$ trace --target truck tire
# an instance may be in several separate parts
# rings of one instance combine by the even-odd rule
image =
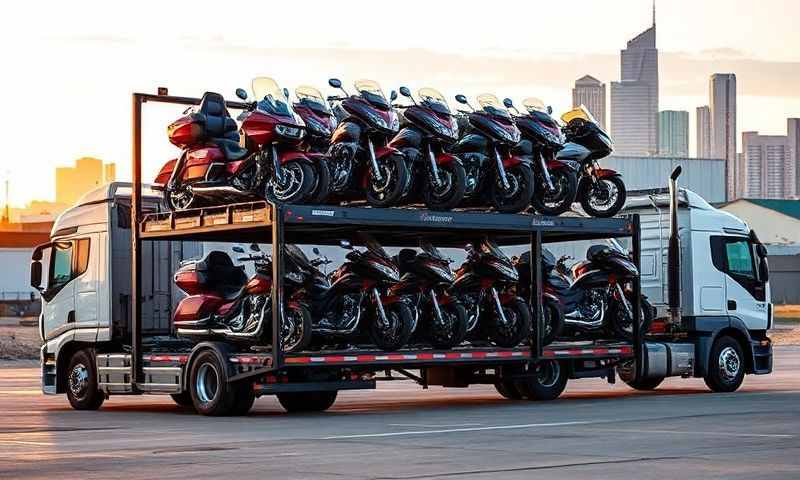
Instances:
[[[68,399],[72,407],[77,410],[98,410],[105,400],[105,394],[98,389],[98,379],[95,361],[93,354],[89,350],[85,349],[76,351],[71,358],[66,373],[66,391]]]
[[[187,390],[178,394],[171,394],[170,396],[177,405],[183,407],[193,407],[193,403],[190,391]]]
[[[248,381],[241,381],[235,385],[237,390],[234,404],[231,410],[230,414],[236,416],[246,415],[251,410],[256,398],[253,388],[253,383]]]
[[[279,402],[284,409],[289,413],[297,413],[320,412],[324,411],[331,407],[337,398],[338,391],[319,391],[317,392],[302,392],[280,393],[276,394]]]
[[[531,366],[528,371],[531,375],[523,379],[514,381],[516,388],[525,400],[552,400],[557,398],[564,391],[567,381],[567,374],[565,369],[557,360],[545,360],[537,363]]]
[[[734,392],[739,388],[743,381],[745,373],[745,358],[741,346],[734,338],[723,335],[716,339],[711,350],[708,363],[707,372],[704,378],[706,385],[714,392],[720,393]]]
[[[655,378],[648,378],[636,380],[626,381],[625,383],[632,388],[636,390],[643,391],[648,391],[656,389],[665,379],[664,377],[659,377]]]
[[[494,385],[497,391],[505,398],[511,400],[520,400],[523,398],[521,394],[517,389],[514,381],[508,380],[497,380]]]
[[[194,406],[198,413],[209,416],[222,416],[230,414],[236,402],[237,386],[228,382],[227,371],[225,367],[214,352],[209,349],[198,354],[191,367],[190,374],[190,393]]]

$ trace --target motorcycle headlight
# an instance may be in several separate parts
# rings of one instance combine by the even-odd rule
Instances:
[[[329,128],[320,122],[312,118],[308,118],[305,122],[308,127],[324,136],[330,136],[331,132]]]
[[[393,112],[390,113],[391,117],[391,130],[396,132],[399,131],[399,119],[397,114]]]
[[[371,113],[370,116],[373,122],[380,127],[386,129],[390,128],[389,127],[386,121],[380,116],[376,114]]]
[[[303,129],[293,126],[278,124],[280,125],[276,125],[275,130],[279,135],[289,138],[298,139],[302,138],[304,133]]]
[[[376,262],[372,264],[377,270],[383,274],[389,279],[393,281],[399,281],[400,278],[398,269],[389,266],[381,263]]]

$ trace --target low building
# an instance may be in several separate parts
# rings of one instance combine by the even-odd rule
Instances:
[[[30,231],[17,228],[17,224],[5,224],[4,227],[15,227],[11,230],[3,229],[0,233],[0,264],[3,270],[0,276],[0,316],[27,316],[38,315],[40,307],[39,296],[38,292],[30,286],[30,269],[31,255],[35,246],[49,241],[49,229],[45,231]]]
[[[722,206],[721,209],[730,212],[745,221],[757,234],[762,243],[772,245],[785,245],[800,244],[800,200],[760,199],[740,199]]]

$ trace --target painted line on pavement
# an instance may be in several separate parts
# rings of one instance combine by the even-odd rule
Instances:
[[[524,429],[530,428],[551,427],[586,425],[601,423],[608,423],[609,419],[599,421],[583,421],[561,422],[547,423],[527,424],[505,425],[478,427],[441,429],[397,432],[389,432],[365,434],[339,435],[320,438],[324,440],[387,437],[415,435],[424,435],[454,433],[482,431]]]

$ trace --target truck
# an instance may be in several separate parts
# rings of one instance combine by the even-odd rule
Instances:
[[[464,211],[438,212],[409,208],[386,209],[327,205],[278,205],[261,201],[172,212],[164,210],[161,193],[141,181],[141,110],[147,101],[191,106],[200,102],[195,98],[135,93],[133,97],[133,184],[114,183],[91,192],[55,221],[49,242],[34,249],[31,266],[31,285],[42,293],[42,313],[40,317],[42,390],[46,394],[66,394],[74,409],[98,409],[109,395],[168,394],[178,403],[207,415],[245,414],[259,395],[275,395],[288,412],[324,411],[334,403],[339,390],[374,389],[377,381],[408,378],[423,386],[456,387],[490,383],[509,399],[550,400],[559,397],[570,379],[601,377],[613,384],[618,377],[635,389],[651,390],[668,376],[704,378],[711,391],[736,391],[746,374],[769,374],[772,367],[772,348],[767,332],[772,325],[766,250],[744,222],[709,205],[693,192],[677,188],[678,168],[671,178],[669,195],[653,193],[631,202],[625,215],[609,219]],[[364,230],[388,246],[415,246],[422,237],[438,246],[463,247],[465,242],[490,234],[500,245],[523,245],[531,252],[531,301],[534,327],[529,343],[509,349],[486,344],[462,345],[447,351],[414,345],[389,353],[366,346],[284,353],[281,343],[283,292],[283,244],[333,245]],[[203,242],[250,242],[272,245],[272,286],[271,343],[256,349],[221,340],[193,341],[177,336],[170,316],[180,294],[172,285],[172,275],[180,261],[200,255]],[[627,243],[641,276],[633,282],[633,337],[557,341],[543,346],[542,276],[541,259],[543,245],[567,241],[594,241],[615,238]],[[654,305],[656,318],[649,332],[640,331],[642,294]],[[231,101],[228,108],[242,107]]]

